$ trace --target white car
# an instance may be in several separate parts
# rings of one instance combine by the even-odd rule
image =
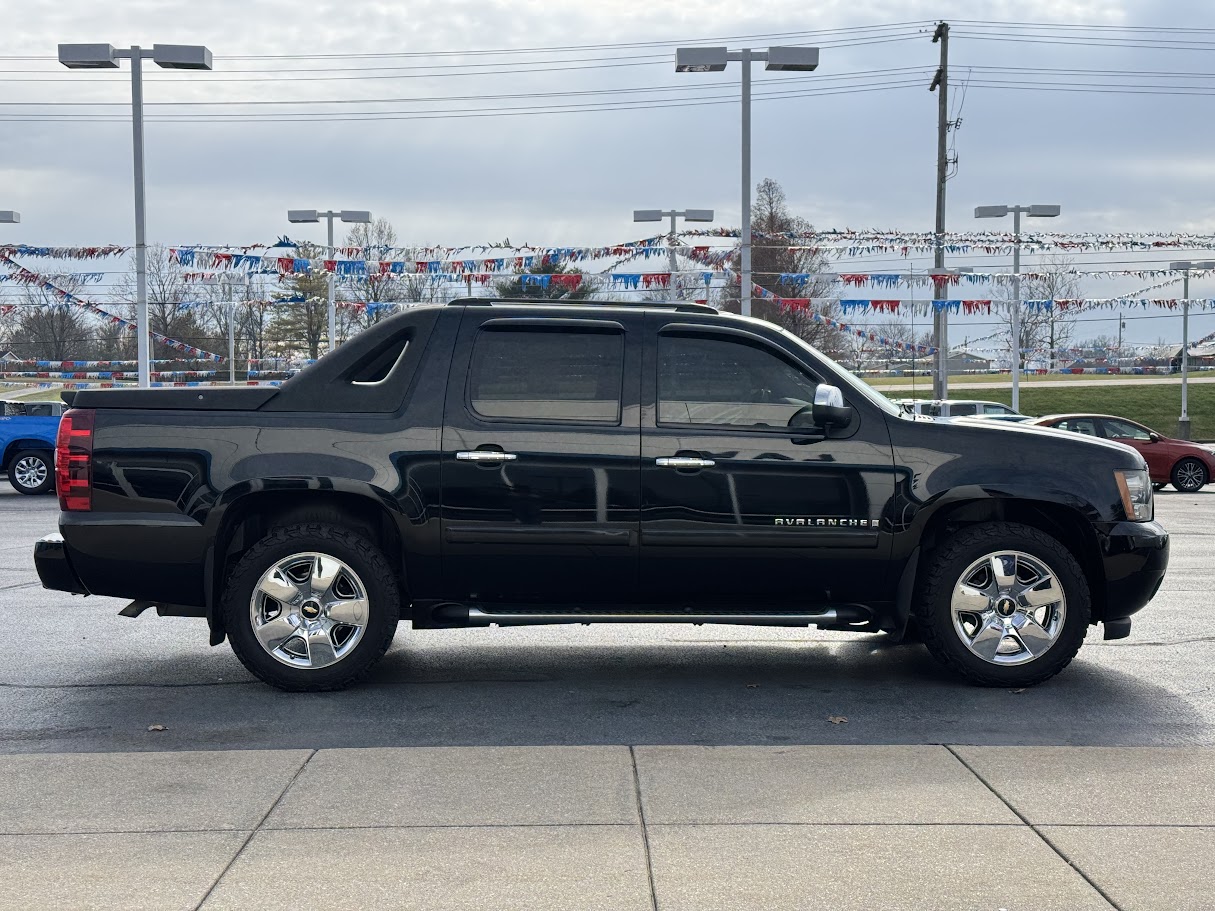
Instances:
[[[1023,421],[1030,420],[1030,416],[1020,414],[1008,406],[1000,403],[980,400],[938,400],[900,399],[893,402],[908,413],[937,417],[951,418],[956,417],[979,417],[1009,421]]]

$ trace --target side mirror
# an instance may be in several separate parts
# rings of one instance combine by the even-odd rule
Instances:
[[[1150,442],[1158,442],[1162,439],[1159,434],[1155,432],[1149,432],[1149,438]]]
[[[852,422],[853,410],[845,404],[842,393],[838,387],[821,383],[816,389],[813,406],[813,417],[816,425],[825,428],[845,428]]]

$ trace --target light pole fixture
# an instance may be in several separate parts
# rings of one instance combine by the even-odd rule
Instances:
[[[1020,336],[1020,311],[1021,307],[1020,290],[1020,218],[1023,213],[1031,217],[1058,217],[1062,208],[1057,205],[1041,205],[1015,206],[999,205],[975,207],[974,213],[976,218],[1002,218],[1011,213],[1013,217],[1014,252],[1013,267],[1013,296],[1011,316],[1012,356],[1012,390],[1011,403],[1013,410],[1019,412],[1019,383],[1022,359]]]
[[[21,222],[20,213],[12,210],[0,210],[0,224],[17,224]]]
[[[316,223],[323,219],[327,220],[327,249],[330,258],[336,258],[334,235],[334,220],[337,219],[345,223],[360,223],[365,224],[371,222],[371,212],[364,210],[338,210],[320,211],[315,210],[289,210],[287,216],[289,223]],[[327,286],[328,308],[328,349],[331,353],[336,347],[336,315],[334,273],[329,271]]]
[[[1185,440],[1191,439],[1191,423],[1188,414],[1188,322],[1190,272],[1215,270],[1215,261],[1176,261],[1170,263],[1170,270],[1183,272],[1183,316],[1181,358],[1181,412],[1178,423],[1178,438]]]
[[[740,307],[742,315],[751,316],[752,288],[751,252],[751,62],[764,61],[766,70],[778,71],[808,72],[816,69],[819,62],[819,48],[813,47],[775,46],[763,51],[755,51],[749,48],[732,51],[725,47],[686,47],[676,49],[676,72],[683,73],[724,72],[729,61],[739,61],[742,65],[741,94],[741,179],[742,201],[740,251],[741,280],[740,291]]]
[[[130,59],[131,66],[135,215],[135,248],[137,291],[136,309],[138,386],[147,387],[150,381],[150,343],[147,298],[144,153],[142,80],[142,60],[149,59],[164,69],[212,70],[212,54],[205,46],[154,44],[151,50],[137,46],[126,49],[117,49],[107,44],[59,44],[58,49],[59,62],[71,69],[117,69],[120,59]]]
[[[676,291],[676,278],[678,267],[675,249],[677,238],[677,230],[676,219],[682,217],[685,221],[698,222],[713,222],[715,213],[710,209],[664,210],[654,209],[633,210],[633,222],[657,222],[666,217],[670,217],[670,231],[668,248],[669,256],[670,282],[672,290]]]

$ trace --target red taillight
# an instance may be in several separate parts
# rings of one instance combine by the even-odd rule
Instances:
[[[57,491],[61,509],[65,511],[91,511],[92,487],[92,457],[94,418],[95,412],[90,409],[69,409],[63,413],[58,430],[55,459],[55,468]]]

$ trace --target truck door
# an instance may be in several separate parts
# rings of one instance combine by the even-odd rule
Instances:
[[[642,599],[658,603],[758,605],[784,603],[792,610],[824,602],[870,601],[884,596],[889,535],[881,532],[879,519],[894,490],[893,458],[887,427],[879,412],[844,398],[853,408],[852,425],[825,437],[788,427],[791,417],[811,404],[820,378],[791,342],[784,346],[744,329],[674,320],[670,314],[653,314],[656,345],[647,346],[643,375],[642,458]]]
[[[490,307],[466,307],[451,366],[446,399],[442,463],[442,569],[447,597],[464,602],[535,603],[580,603],[630,601],[638,595],[640,471],[639,389],[643,314],[593,313],[580,319],[509,315]]]

